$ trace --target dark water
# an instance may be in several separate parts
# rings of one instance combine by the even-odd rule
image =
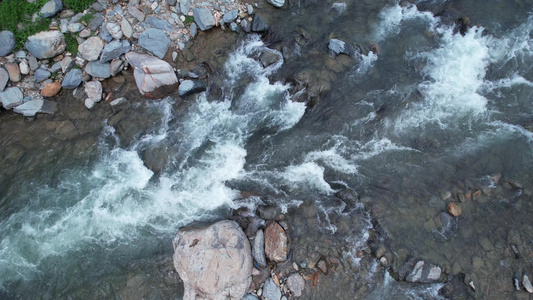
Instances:
[[[91,141],[71,149],[69,141],[45,144],[46,150],[64,154],[52,155],[53,160],[35,163],[40,172],[27,172],[29,149],[37,148],[22,141],[3,144],[5,152],[14,152],[3,176],[0,263],[5,298],[135,298],[135,286],[150,298],[171,298],[180,296],[177,280],[168,259],[172,251],[170,241],[178,228],[193,221],[215,219],[240,206],[254,207],[266,201],[290,212],[297,224],[299,209],[316,202],[318,220],[302,243],[319,244],[319,238],[330,235],[344,241],[342,257],[351,257],[351,271],[363,270],[372,280],[364,290],[348,290],[337,298],[402,299],[464,298],[501,299],[521,296],[513,291],[512,278],[516,270],[531,272],[533,231],[531,216],[533,136],[531,41],[533,1],[419,1],[417,5],[387,1],[343,1],[289,1],[289,8],[279,11],[265,5],[259,9],[273,28],[263,41],[257,36],[245,36],[216,76],[221,86],[218,102],[203,95],[187,102],[170,98],[157,102],[135,102],[128,112],[92,122]],[[396,281],[377,264],[358,263],[357,251],[366,249],[374,242],[385,244],[397,257],[390,271],[393,275],[407,256],[418,257],[439,265],[454,280],[475,282],[476,292],[465,286],[437,296],[442,285],[405,285]],[[362,52],[354,58],[332,57],[326,52],[329,38],[338,38],[358,46]],[[359,193],[358,209],[339,211],[334,193],[346,187]],[[451,200],[459,204],[463,215],[446,225],[440,217]],[[256,59],[265,50],[284,58],[264,69]],[[145,166],[148,156],[164,162],[162,171],[156,174]],[[328,288],[307,294],[310,299],[327,298]],[[239,200],[241,191],[252,191],[262,196]],[[453,24],[467,16],[470,23],[462,31]],[[13,147],[19,147],[26,156],[19,157]],[[476,195],[462,203],[458,201],[471,193]],[[31,156],[37,158],[44,151],[34,151]],[[78,129],[89,122],[74,122]],[[521,252],[517,259],[511,244]]]

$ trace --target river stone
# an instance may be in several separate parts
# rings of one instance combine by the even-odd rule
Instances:
[[[263,67],[267,67],[279,61],[280,57],[280,56],[275,53],[269,52],[270,51],[265,51],[260,54],[259,59]]]
[[[145,18],[145,14],[135,7],[133,6],[129,6],[128,9],[129,14],[135,18],[140,22],[143,22]]]
[[[523,277],[522,284],[527,291],[527,292],[532,293],[533,293],[533,285],[532,285],[527,273],[524,273]]]
[[[24,58],[19,64],[19,69],[21,74],[25,75],[29,74],[30,70],[28,62]]]
[[[9,110],[23,103],[23,94],[21,90],[17,87],[9,87],[11,88],[7,88],[2,92],[0,92],[0,103],[1,101],[3,107],[7,110]]]
[[[51,73],[55,73],[61,70],[61,62],[59,61],[55,63],[48,69]]]
[[[51,72],[48,71],[41,68],[40,68],[36,70],[34,74],[34,81],[39,83],[47,79],[51,76]]]
[[[101,27],[104,22],[104,18],[102,14],[100,13],[96,13],[91,21],[89,22],[88,27],[93,31],[95,31]]]
[[[285,4],[285,0],[267,0],[268,4],[269,3],[275,7],[280,8]]]
[[[110,65],[111,76],[115,76],[121,71],[124,64],[124,61],[123,61],[119,59],[113,59]]]
[[[180,12],[184,15],[188,15],[189,12],[191,7],[191,0],[179,0],[179,2]]]
[[[203,80],[185,80],[181,82],[178,90],[180,97],[186,97],[190,95],[205,91],[206,90],[206,86]]]
[[[52,82],[48,84],[44,86],[44,87],[41,91],[41,95],[44,97],[52,97],[58,94],[61,88],[61,84],[58,82]]]
[[[92,7],[93,10],[97,12],[101,12],[105,9],[101,3],[97,2],[93,3],[91,7]]]
[[[35,21],[43,18],[47,18],[51,17],[55,15],[63,9],[63,4],[61,0],[51,0],[46,3],[43,6],[39,12],[40,13],[35,13],[33,16],[33,21]]]
[[[86,82],[84,88],[87,98],[91,99],[95,102],[98,102],[102,100],[102,91],[103,91],[101,82],[99,81],[88,81],[90,82]]]
[[[22,114],[27,117],[35,116],[41,109],[43,105],[44,101],[43,99],[38,99],[34,100],[31,100],[14,108],[13,111],[17,113]]]
[[[69,89],[73,89],[79,86],[82,80],[82,71],[79,69],[73,69],[68,72],[65,75],[62,82],[61,86],[64,88]]]
[[[255,13],[251,26],[251,31],[256,32],[263,32],[268,31],[268,30],[270,26],[266,22],[260,15],[256,14]]]
[[[19,82],[21,79],[21,75],[19,67],[19,65],[15,63],[7,63],[5,66],[6,69],[9,75],[9,77],[10,81],[15,82]]]
[[[85,60],[89,61],[93,61],[97,60],[104,46],[104,41],[99,37],[94,36],[89,38],[84,42],[78,46],[78,50],[80,54]]]
[[[229,27],[231,31],[238,33],[240,32],[240,28],[238,24],[234,22],[233,22],[231,23],[230,23]]]
[[[268,259],[274,261],[279,262],[284,262],[287,258],[288,238],[285,232],[281,226],[277,222],[271,221],[267,226],[264,233],[265,239],[265,253]]]
[[[295,297],[300,297],[305,286],[305,280],[299,273],[295,273],[291,275],[290,275],[287,280],[287,285],[289,289]]]
[[[16,44],[14,34],[10,31],[5,30],[0,32],[0,56],[5,56],[11,53],[14,49]]]
[[[42,59],[54,57],[59,54],[65,52],[66,46],[64,35],[58,31],[44,31],[28,37],[28,38],[25,44],[26,49],[34,56],[37,58]]]
[[[92,99],[88,98],[86,98],[84,102],[84,104],[86,107],[86,108],[90,110],[91,109],[95,106],[96,102]]]
[[[268,278],[265,283],[263,289],[262,297],[266,300],[280,300],[282,295],[280,289],[273,280],[272,278]]]
[[[328,48],[332,53],[336,55],[343,54],[350,56],[354,55],[355,49],[352,45],[351,45],[341,40],[337,39],[331,39],[328,44]]]
[[[193,11],[194,19],[200,30],[205,31],[210,29],[215,26],[216,22],[212,14],[209,9],[203,8],[194,8]]]
[[[174,265],[184,284],[184,300],[203,299],[221,300],[228,299],[241,299],[250,287],[253,264],[248,239],[236,222],[226,220],[214,224],[206,228],[200,229],[180,229],[173,241],[173,245],[175,252],[173,256]]]
[[[123,35],[120,25],[113,23],[108,23],[107,22],[106,27],[109,33],[114,39],[119,40],[121,39]]]
[[[105,45],[100,58],[100,62],[104,63],[118,58],[123,54],[129,52],[129,48],[125,51],[124,51],[122,42],[120,41],[115,40]]]
[[[85,68],[86,72],[93,77],[102,78],[107,78],[111,77],[111,72],[110,63],[102,63],[98,61],[90,61]]]
[[[0,67],[0,92],[4,91],[5,88],[9,79],[9,75],[8,73],[4,68]]]
[[[131,25],[127,20],[126,18],[123,18],[121,22],[121,28],[122,32],[126,38],[130,39],[132,37],[133,33],[133,29]]]
[[[171,42],[170,40],[164,32],[158,29],[151,28],[143,32],[139,38],[139,46],[148,51],[152,53],[156,56],[162,59],[165,55]]]
[[[151,16],[146,18],[145,22],[149,25],[158,29],[163,30],[170,31],[173,29],[171,24],[164,20],[159,19]]]
[[[162,98],[174,91],[178,88],[179,82],[173,68],[166,62],[150,55],[140,54],[133,52],[126,53],[126,58],[129,63],[134,69],[134,75],[137,86],[142,95],[152,99],[157,99]]]
[[[241,299],[244,300],[259,300],[259,298],[252,294],[247,294]]]
[[[61,62],[61,68],[63,73],[65,73],[71,70],[74,65],[74,61],[71,56],[66,56]]]
[[[198,28],[197,27],[196,23],[193,22],[190,26],[189,30],[192,37],[196,37]]]
[[[68,31],[72,33],[76,33],[79,32],[85,28],[85,26],[83,24],[79,23],[69,23],[67,27]]]
[[[409,282],[424,283],[431,283],[440,282],[441,280],[442,271],[440,267],[422,260],[414,259],[409,259],[400,271],[400,275],[408,274],[405,276],[405,280]]]
[[[32,55],[28,55],[28,62],[31,70],[34,71],[38,69],[39,67],[39,65],[37,59]]]
[[[461,215],[462,211],[460,207],[456,204],[454,202],[450,202],[447,207],[448,213],[450,213],[452,216],[457,217]]]
[[[266,267],[265,248],[264,238],[264,234],[262,230],[258,230],[255,237],[253,242],[252,251],[253,257],[259,266],[264,267]]]
[[[117,106],[127,102],[127,99],[125,97],[121,97],[119,98],[118,98],[110,102],[110,105],[113,106]]]
[[[230,11],[224,14],[223,18],[223,22],[227,24],[232,22],[236,20],[237,19],[239,10],[237,9]]]

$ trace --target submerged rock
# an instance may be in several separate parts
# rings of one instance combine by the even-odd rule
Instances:
[[[264,233],[265,237],[265,253],[268,259],[273,261],[280,262],[287,260],[288,238],[284,230],[277,222],[271,221],[267,226]]]
[[[442,269],[438,266],[419,259],[411,258],[404,265],[400,270],[399,274],[400,278],[404,278],[407,282],[430,283],[441,282]]]
[[[134,69],[134,75],[137,86],[140,92],[145,96],[152,99],[157,99],[162,98],[174,91],[178,88],[179,84],[177,77],[172,67],[166,62],[149,55],[132,52],[126,53],[126,58],[130,64]]]
[[[335,55],[345,54],[346,55],[351,56],[355,53],[355,48],[351,45],[341,40],[337,39],[331,39],[328,45],[328,49]]]
[[[206,90],[206,86],[204,81],[202,80],[183,80],[185,81],[181,82],[178,90],[180,96],[182,97],[186,97],[190,95],[205,91]]]
[[[180,229],[173,243],[175,252],[173,258],[175,267],[184,284],[184,300],[201,299],[208,299],[221,300],[229,298],[240,299],[245,295],[251,282],[252,260],[249,243],[244,233],[235,221],[222,221],[202,229]]]
[[[251,31],[256,32],[263,32],[268,31],[270,27],[269,25],[260,15],[256,14],[255,13],[251,26]]]

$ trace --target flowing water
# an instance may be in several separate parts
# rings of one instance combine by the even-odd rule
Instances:
[[[439,264],[451,278],[474,278],[477,297],[485,299],[513,298],[512,276],[516,270],[532,272],[533,246],[532,208],[533,112],[532,100],[533,84],[532,57],[533,1],[419,1],[415,3],[388,1],[289,1],[289,8],[273,14],[274,8],[264,7],[265,17],[274,27],[264,42],[257,35],[243,36],[236,50],[231,53],[221,72],[222,96],[215,101],[203,93],[185,104],[171,97],[137,107],[156,119],[125,144],[117,128],[102,122],[91,153],[81,163],[72,155],[58,155],[32,178],[4,170],[0,220],[0,284],[5,298],[129,298],[123,291],[127,285],[135,283],[139,270],[149,270],[161,256],[170,257],[172,237],[180,227],[197,220],[212,220],[224,217],[230,208],[251,207],[266,203],[297,212],[300,205],[311,202],[324,211],[317,232],[332,235],[343,231],[352,255],[365,248],[372,224],[378,224],[386,232],[379,237],[400,259],[408,254]],[[438,292],[443,284],[403,285],[384,272],[362,297],[372,299],[430,299],[451,296]],[[334,37],[359,45],[362,50],[353,60],[327,54],[327,42]],[[346,187],[360,194],[359,210],[335,211],[332,195]],[[164,167],[156,174],[143,163],[146,152],[155,149],[164,153]],[[459,203],[463,214],[446,226],[438,220],[450,200]],[[257,59],[263,50],[278,55],[281,60],[265,69]],[[329,213],[351,217],[353,228],[347,231],[327,217]],[[472,26],[462,31],[453,22],[459,17],[468,17]],[[474,291],[451,291],[452,296],[468,298]],[[458,197],[480,190],[479,194],[460,204]],[[241,191],[252,191],[263,197],[241,198]],[[521,256],[515,259],[510,244],[518,247]],[[356,291],[346,290],[343,297],[351,300]],[[503,177],[497,183],[489,179],[498,173]],[[168,292],[178,298],[178,289]]]

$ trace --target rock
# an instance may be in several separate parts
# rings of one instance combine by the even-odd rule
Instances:
[[[61,70],[61,61],[59,61],[55,63],[49,68],[49,70],[51,73],[55,73]]]
[[[135,7],[133,6],[129,6],[128,9],[129,14],[135,18],[140,22],[143,22],[145,18],[145,14]]]
[[[527,292],[532,293],[533,293],[533,285],[532,285],[527,273],[524,273],[523,277],[522,284],[527,291]]]
[[[37,59],[32,55],[28,55],[28,62],[31,70],[34,71],[38,69],[39,65]]]
[[[280,300],[282,295],[281,292],[280,288],[275,284],[272,278],[268,278],[265,283],[262,294],[263,299],[268,300]]]
[[[177,2],[177,0],[168,0],[168,5],[171,6],[175,6]]]
[[[9,75],[9,77],[10,81],[15,82],[19,82],[21,79],[21,75],[20,70],[18,64],[14,63],[7,63],[5,66],[6,69]]]
[[[85,88],[84,86],[85,93],[87,97],[95,102],[100,102],[102,99],[102,91],[103,93],[102,85],[100,81],[90,81],[85,83]]]
[[[198,28],[197,27],[196,23],[192,23],[190,26],[189,31],[192,37],[196,37]]]
[[[41,68],[40,68],[36,70],[34,74],[34,81],[39,83],[47,79],[51,76],[51,72],[48,71]]]
[[[179,0],[179,4],[180,10],[183,15],[188,15],[189,12],[191,7],[191,0]]]
[[[107,78],[111,77],[111,70],[110,63],[102,63],[98,61],[90,61],[85,68],[85,71],[90,75],[94,77],[101,78]]]
[[[268,259],[273,261],[280,262],[285,261],[287,258],[288,238],[285,232],[281,226],[276,222],[270,221],[267,226],[264,233],[265,237],[265,253]]]
[[[74,33],[75,33],[79,32],[85,28],[85,26],[83,24],[79,23],[69,23],[67,27],[68,31]]]
[[[11,88],[7,88],[2,92],[0,92],[0,103],[1,101],[3,107],[7,110],[9,110],[23,103],[23,94],[21,90],[17,87],[9,87]]]
[[[102,14],[100,13],[96,13],[91,21],[89,22],[88,27],[90,29],[93,31],[99,30],[98,29],[102,26],[104,22],[104,18]]]
[[[252,253],[253,257],[259,266],[264,267],[266,267],[265,248],[264,238],[264,234],[262,230],[258,230],[255,236],[252,248]]]
[[[179,93],[180,97],[186,97],[190,95],[205,91],[206,90],[206,86],[203,80],[184,80],[184,81],[180,83],[179,89]]]
[[[447,207],[448,213],[449,213],[453,216],[456,217],[460,216],[462,212],[460,207],[456,204],[454,202],[450,202]]]
[[[8,73],[4,68],[0,67],[0,92],[4,91],[5,88],[9,79],[9,75]]]
[[[74,65],[74,61],[71,56],[66,56],[61,62],[61,68],[63,73],[65,73],[71,70]]]
[[[129,63],[134,69],[134,75],[138,89],[145,96],[152,99],[159,99],[178,89],[179,83],[173,68],[166,62],[149,55],[135,53],[133,52],[126,53],[126,58]]]
[[[256,14],[255,13],[251,26],[251,31],[256,32],[263,32],[268,31],[268,30],[270,26],[266,22],[260,15]]]
[[[215,19],[209,9],[203,8],[194,8],[193,11],[194,19],[200,30],[205,31],[210,29],[215,26],[216,22]]]
[[[287,285],[289,289],[295,297],[300,297],[305,286],[305,280],[299,273],[295,273],[291,275],[290,275],[287,280]]]
[[[400,270],[399,274],[401,278],[405,278],[405,280],[409,282],[426,283],[431,283],[440,282],[441,280],[442,271],[440,267],[422,260],[411,258],[413,259],[408,260],[405,264]]]
[[[242,300],[259,300],[259,298],[254,295],[250,294],[246,294],[243,298]]]
[[[355,48],[351,45],[341,40],[337,39],[331,39],[328,44],[328,48],[333,54],[337,55],[344,54],[350,56],[352,56],[355,52]]]
[[[22,114],[27,117],[31,117],[36,115],[41,109],[43,105],[44,101],[43,99],[38,99],[36,100],[31,100],[14,108],[13,111],[17,113]]]
[[[124,64],[125,63],[121,60],[119,59],[115,59],[111,62],[110,66],[111,76],[115,76],[121,71]]]
[[[139,46],[146,50],[150,52],[161,59],[164,57],[170,45],[171,41],[164,32],[158,29],[151,28],[144,31],[141,35],[139,39]]]
[[[97,2],[96,2],[94,3],[93,3],[91,7],[92,7],[93,10],[97,12],[101,12],[105,9],[103,5],[101,3]]]
[[[129,39],[132,37],[133,33],[133,29],[131,25],[127,20],[126,18],[123,18],[121,22],[121,30],[125,37]]]
[[[42,59],[53,57],[64,52],[66,48],[66,45],[64,36],[61,32],[57,31],[44,31],[31,36],[27,40],[25,44],[26,49],[34,56],[37,58]]]
[[[63,9],[63,4],[61,0],[51,0],[46,3],[43,6],[39,12],[34,14],[33,19],[34,23],[37,20],[44,18],[48,18],[53,16],[55,15]]]
[[[247,19],[243,19],[241,22],[241,26],[244,32],[249,33],[251,32],[251,22]]]
[[[106,26],[107,30],[112,37],[117,40],[119,40],[122,38],[123,34],[119,25],[114,23],[107,23]]]
[[[231,31],[238,33],[240,32],[240,28],[238,24],[234,22],[230,23],[230,27],[229,25]]]
[[[24,58],[19,64],[19,69],[21,74],[25,75],[29,74],[30,70],[28,62]]]
[[[14,34],[10,31],[5,30],[0,32],[0,56],[5,56],[9,54],[14,50],[16,45],[15,38]]]
[[[236,20],[238,16],[239,10],[237,9],[230,11],[224,14],[223,18],[223,22],[226,24],[228,24]]]
[[[80,85],[80,84],[82,80],[82,71],[79,69],[72,69],[72,70],[66,73],[63,79],[61,86],[64,88],[69,89],[73,89]]]
[[[276,218],[277,216],[281,214],[281,210],[279,207],[275,206],[259,206],[257,210],[259,214],[260,217],[265,220],[272,220]]]
[[[93,61],[97,60],[104,46],[104,41],[99,37],[94,36],[89,38],[84,42],[78,46],[78,50],[80,54],[85,60],[89,61]]]
[[[119,98],[118,98],[110,102],[110,105],[113,106],[117,106],[123,104],[127,102],[127,99],[123,97]]]
[[[115,40],[105,45],[105,46],[102,53],[100,58],[100,62],[103,63],[119,58],[122,54],[129,52],[129,49],[124,49],[124,45],[119,41]]]
[[[41,91],[41,95],[44,97],[52,97],[58,94],[61,88],[61,84],[58,82],[53,82],[44,86],[44,87]]]
[[[90,110],[91,109],[95,106],[96,102],[92,99],[89,98],[85,99],[84,104],[86,107],[86,108]]]
[[[223,300],[228,298],[241,299],[247,291],[251,283],[252,261],[249,242],[241,229],[235,221],[222,221],[202,229],[180,229],[172,243],[175,251],[173,258],[175,267],[184,284],[184,300],[203,299]]]
[[[275,53],[267,51],[265,51],[260,54],[259,59],[263,67],[267,67],[279,61],[280,57],[280,56]]]
[[[151,16],[146,18],[145,22],[149,25],[155,28],[162,30],[170,31],[173,29],[171,24],[164,20],[159,19]]]
[[[519,291],[521,289],[520,284],[520,271],[518,270],[516,270],[513,277],[513,284],[515,288],[515,290]]]
[[[267,0],[268,4],[269,3],[275,7],[280,8],[285,4],[285,0]]]

